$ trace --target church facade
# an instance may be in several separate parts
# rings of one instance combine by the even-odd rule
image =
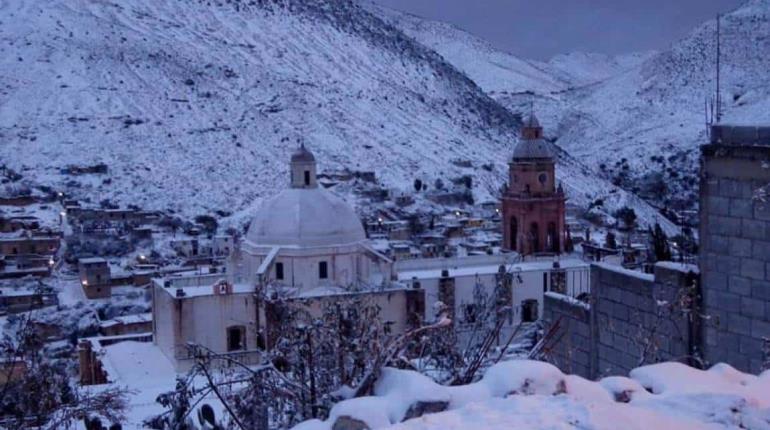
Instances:
[[[561,186],[557,184],[555,174],[555,154],[543,137],[543,129],[535,116],[531,114],[522,127],[520,140],[514,150],[509,166],[509,182],[502,199],[502,215],[503,245],[505,249],[517,252],[523,256],[545,253],[560,254],[564,252],[566,240],[565,231],[565,196]]]

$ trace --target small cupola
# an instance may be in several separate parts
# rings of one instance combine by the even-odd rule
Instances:
[[[316,162],[312,153],[302,143],[298,149],[291,155],[290,168],[291,180],[290,184],[291,188],[317,188],[316,173]]]
[[[521,138],[527,140],[531,140],[542,139],[543,135],[543,129],[533,111],[522,126],[521,133]]]

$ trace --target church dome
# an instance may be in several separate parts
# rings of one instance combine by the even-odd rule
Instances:
[[[513,153],[513,159],[553,158],[553,153],[548,143],[541,139],[523,139],[515,146]]]
[[[302,144],[291,156],[291,162],[315,162],[315,156]]]
[[[534,113],[532,111],[529,116],[524,122],[522,126],[520,139],[513,152],[513,159],[532,159],[553,158],[554,156],[552,149],[545,141],[543,137],[543,129]]]
[[[325,247],[344,245],[364,241],[366,236],[359,218],[350,206],[332,193],[321,188],[288,188],[264,203],[250,225],[246,238],[247,241],[256,246]]]

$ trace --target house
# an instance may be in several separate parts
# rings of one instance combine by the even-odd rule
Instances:
[[[98,257],[92,258],[81,258],[78,262],[78,268],[80,281],[84,292],[87,298],[91,299],[102,298],[107,298],[111,296],[111,270],[109,264],[105,259]]]
[[[115,317],[109,320],[103,321],[100,324],[100,333],[105,336],[117,336],[129,334],[144,333],[148,333],[152,331],[152,313],[143,313],[141,314],[128,315]]]

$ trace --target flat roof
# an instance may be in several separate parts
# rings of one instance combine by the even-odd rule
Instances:
[[[88,264],[105,263],[108,261],[101,257],[89,257],[87,258],[82,258],[78,260],[79,263],[84,264]]]
[[[438,268],[414,269],[402,271],[398,273],[398,280],[403,281],[408,281],[414,278],[421,279],[435,279],[440,278],[443,270],[448,270],[450,277],[457,277],[481,275],[492,275],[498,273],[500,264],[484,264]],[[545,271],[553,269],[553,261],[545,260],[524,262],[505,265],[508,271],[520,271],[524,272],[537,271]],[[566,259],[558,261],[561,269],[590,268],[589,264],[577,259]]]

